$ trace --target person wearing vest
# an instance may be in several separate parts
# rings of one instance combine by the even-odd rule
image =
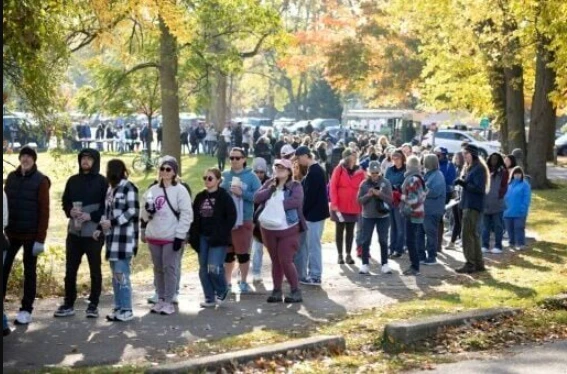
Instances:
[[[84,255],[86,255],[89,265],[91,281],[91,290],[89,298],[89,304],[86,311],[86,318],[98,318],[98,305],[102,287],[101,255],[103,243],[92,238],[94,232],[104,214],[106,193],[108,189],[108,184],[105,177],[100,174],[100,153],[93,149],[84,149],[78,154],[79,173],[71,177],[67,182],[62,199],[63,209],[69,220],[66,244],[66,260],[65,295],[64,304],[60,306],[54,314],[54,317],[69,317],[75,314],[74,305],[77,298],[77,274]]]
[[[32,322],[33,305],[36,295],[37,269],[37,256],[44,252],[44,245],[46,238],[49,221],[50,203],[49,191],[51,184],[50,180],[37,169],[37,154],[34,149],[26,146],[21,149],[19,156],[20,166],[8,175],[5,186],[5,191],[8,200],[9,218],[6,234],[10,243],[3,266],[3,295],[5,295],[8,281],[14,260],[20,248],[24,250],[23,262],[24,266],[24,292],[19,313],[17,315],[15,323],[21,325],[26,325]]]

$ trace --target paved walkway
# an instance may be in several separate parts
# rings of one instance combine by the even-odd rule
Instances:
[[[150,287],[135,287],[135,320],[125,324],[108,323],[102,318],[95,320],[87,320],[81,310],[87,304],[80,300],[77,303],[78,314],[68,319],[54,319],[52,315],[61,300],[54,299],[38,300],[34,314],[34,322],[26,328],[18,327],[12,336],[4,339],[3,350],[3,367],[5,371],[24,370],[35,370],[48,366],[84,366],[126,364],[144,364],[165,360],[168,349],[193,342],[239,335],[258,330],[268,329],[301,331],[318,323],[345,316],[350,312],[375,307],[381,307],[428,293],[438,286],[463,280],[452,270],[463,262],[462,252],[448,250],[438,257],[445,265],[423,267],[421,277],[402,277],[399,271],[408,267],[407,254],[399,261],[389,263],[396,273],[392,275],[380,275],[378,264],[374,262],[370,267],[377,275],[369,277],[358,275],[358,266],[340,266],[336,264],[336,251],[333,245],[324,245],[324,283],[322,288],[303,288],[305,302],[301,305],[268,305],[265,300],[271,287],[269,257],[264,265],[265,284],[258,286],[255,293],[248,295],[235,294],[228,305],[219,310],[203,310],[198,307],[203,295],[196,273],[184,275],[184,287],[178,314],[168,317],[150,314],[146,299],[153,293]],[[100,305],[102,313],[107,313],[112,306],[110,295],[104,295]],[[15,317],[16,305],[7,305],[7,311],[10,318]],[[498,266],[503,257],[496,257],[493,262],[489,257],[486,264]],[[374,246],[371,253],[375,256],[380,255],[378,249]]]
[[[427,373],[446,374],[452,374],[456,373],[463,374],[491,373],[506,374],[567,374],[567,341],[563,341],[542,345],[531,345],[513,349],[500,355],[496,358],[490,358],[486,360],[480,360],[464,361],[456,363],[440,365],[433,370],[428,370]]]
[[[561,166],[555,166],[548,164],[547,174],[548,178],[552,181],[559,181],[566,182],[567,180],[567,167]]]

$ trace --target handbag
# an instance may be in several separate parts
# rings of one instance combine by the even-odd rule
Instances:
[[[263,210],[258,219],[259,222],[263,228],[270,229],[277,229],[283,226],[287,225],[287,221],[285,211],[283,205],[283,193],[279,192],[275,192],[272,196],[266,203]]]
[[[388,204],[383,200],[378,198],[376,206],[377,208],[377,212],[381,215],[385,215],[390,213],[390,208]]]

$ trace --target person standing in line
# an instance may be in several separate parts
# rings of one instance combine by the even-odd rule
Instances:
[[[323,267],[321,242],[326,220],[330,217],[329,208],[329,202],[326,187],[326,173],[322,166],[316,162],[309,148],[305,146],[300,146],[295,152],[295,158],[300,166],[307,168],[307,173],[301,182],[304,193],[303,214],[305,217],[307,228],[306,232],[302,233],[300,248],[296,255],[294,260],[301,284],[311,286],[320,286],[322,283]]]
[[[79,173],[71,177],[67,182],[62,199],[62,208],[69,219],[66,243],[66,259],[65,296],[64,303],[54,312],[54,317],[67,317],[75,315],[74,305],[77,298],[77,274],[84,255],[88,259],[91,281],[91,292],[89,298],[89,304],[86,311],[86,318],[99,318],[98,307],[99,301],[102,290],[102,267],[101,257],[103,242],[93,239],[93,235],[105,213],[105,201],[108,188],[108,182],[100,173],[100,155],[98,151],[91,149],[84,149],[78,154]]]
[[[228,154],[228,144],[226,141],[224,136],[219,136],[218,145],[216,152],[218,165],[218,169],[222,172],[224,171],[226,165],[226,161]]]
[[[241,293],[248,293],[251,291],[247,279],[250,267],[250,251],[252,239],[253,229],[254,195],[261,186],[258,177],[253,173],[252,169],[246,167],[246,154],[242,148],[233,148],[230,153],[231,170],[227,171],[223,173],[223,181],[221,187],[230,192],[238,212],[236,225],[232,232],[232,245],[229,247],[226,259],[226,274],[227,282],[230,287],[236,260],[238,260],[241,279],[239,285]]]
[[[381,270],[382,274],[391,274],[392,272],[388,264],[388,234],[390,223],[390,212],[393,200],[391,184],[381,173],[381,166],[378,160],[370,162],[368,169],[368,178],[361,184],[358,195],[358,200],[362,207],[362,265],[358,274],[365,275],[370,275],[369,263],[370,257],[370,247],[374,229],[376,229],[381,251]]]
[[[454,164],[449,160],[448,155],[448,150],[444,147],[435,147],[434,152],[438,158],[439,167],[439,171],[443,174],[446,186],[445,203],[446,206],[453,197],[454,193],[454,183],[457,178],[457,170]],[[439,223],[438,236],[438,243],[437,247],[439,252],[443,251],[442,250],[444,234],[445,230],[443,217],[442,216]]]
[[[462,210],[457,202],[452,208],[453,220],[453,225],[452,230],[451,239],[449,243],[446,248],[451,250],[455,249],[457,239],[461,237],[462,225]],[[462,152],[457,152],[453,157],[452,163],[456,168],[456,175],[460,176],[464,167],[465,162]],[[458,201],[460,201],[461,191],[461,187],[454,187],[454,198]]]
[[[406,172],[406,158],[401,150],[395,150],[391,157],[393,165],[387,169],[385,176],[386,179],[391,183],[393,192],[393,208],[390,214],[390,220],[391,224],[390,231],[390,258],[398,258],[402,256],[404,252],[404,247],[406,242],[405,227],[405,219],[403,216],[399,207],[401,203],[402,187],[405,178],[404,175]]]
[[[261,233],[258,222],[254,222],[254,233],[252,243],[252,273],[254,282],[260,282],[263,280],[262,271],[264,248],[263,242],[261,237]],[[259,157],[253,160],[252,169],[260,181],[262,186],[268,179],[267,168],[266,162],[263,158]],[[259,207],[257,203],[254,206],[255,213]]]
[[[8,202],[9,221],[5,231],[10,244],[3,265],[3,295],[6,295],[7,286],[14,260],[19,250],[23,247],[24,285],[24,293],[21,303],[21,307],[14,322],[18,325],[29,325],[32,321],[33,304],[36,296],[37,274],[37,264],[38,256],[44,252],[50,213],[50,197],[49,192],[51,184],[50,179],[40,172],[37,167],[37,153],[32,147],[24,146],[19,153],[20,164],[16,170],[11,172],[6,179],[5,190]]]
[[[271,295],[268,299],[267,303],[299,303],[303,301],[302,294],[299,288],[299,280],[296,268],[294,264],[294,257],[299,247],[300,233],[306,230],[306,226],[302,211],[304,194],[301,184],[293,179],[293,166],[290,160],[281,159],[274,162],[273,177],[264,184],[255,195],[255,204],[281,204],[282,217],[269,216],[267,221],[261,213],[259,219],[263,240],[266,245],[272,261],[272,275],[274,287]],[[282,289],[284,274],[290,286],[292,292],[284,300]]]
[[[525,228],[531,202],[531,188],[530,184],[526,179],[522,168],[518,166],[512,170],[512,175],[508,189],[505,197],[506,209],[504,213],[504,217],[506,224],[509,237],[510,248],[518,250],[523,250],[526,244],[525,239]]]
[[[106,176],[109,183],[109,188],[106,198],[105,220],[101,220],[98,228],[93,235],[94,240],[101,240],[104,236],[106,244],[106,258],[109,262],[112,275],[112,282],[114,294],[114,307],[111,313],[106,317],[109,322],[125,322],[133,320],[131,272],[131,263],[138,250],[140,209],[138,189],[133,183],[128,180],[128,174],[126,166],[122,160],[114,159],[108,162]]]
[[[205,299],[200,305],[204,308],[212,308],[217,305],[222,306],[227,300],[231,291],[226,281],[224,265],[228,247],[231,241],[231,233],[237,218],[236,208],[230,194],[220,186],[222,179],[220,170],[215,168],[208,168],[203,177],[205,189],[196,195],[193,205],[195,218],[190,230],[189,241],[192,247],[198,252],[199,262],[199,276]]]
[[[417,235],[421,225],[423,225],[425,210],[424,205],[426,197],[426,190],[425,183],[420,171],[420,161],[418,157],[411,155],[407,160],[405,178],[401,190],[401,201],[400,208],[405,219],[406,225],[406,239],[411,265],[403,274],[407,276],[420,276],[420,264],[417,245]]]
[[[183,186],[178,178],[179,166],[175,158],[166,155],[162,160],[159,171],[159,182],[151,187],[144,196],[145,208],[142,212],[142,242],[148,243],[154,266],[154,278],[158,299],[157,303],[152,307],[151,312],[156,314],[169,315],[175,313],[174,304],[179,276],[178,272],[181,259],[181,250],[184,246],[193,218],[193,213],[190,196],[187,188]]]
[[[464,266],[456,270],[458,273],[469,274],[477,272],[482,272],[486,270],[481,249],[481,243],[479,231],[480,220],[484,207],[485,194],[490,190],[490,174],[486,165],[480,156],[478,147],[472,144],[466,144],[463,151],[466,164],[462,177],[456,180],[455,184],[462,187],[462,195],[460,204],[463,211],[462,233],[463,251],[465,256],[466,262]]]
[[[493,254],[500,254],[503,252],[502,239],[503,241],[504,224],[503,213],[505,209],[504,199],[508,188],[509,179],[509,175],[502,156],[500,153],[494,153],[488,158],[487,162],[490,173],[490,189],[485,199],[483,216],[482,245],[481,251],[486,254],[489,250],[491,232],[494,232],[495,242],[494,247],[489,251]]]
[[[329,187],[331,219],[336,225],[336,232],[335,239],[338,252],[338,264],[347,264],[351,265],[356,264],[351,255],[354,238],[354,232],[355,226],[361,212],[361,208],[357,198],[359,188],[365,177],[364,171],[360,169],[357,163],[357,153],[348,148],[342,153],[343,159],[333,172]],[[342,256],[346,250],[346,259]]]
[[[9,247],[9,243],[6,237],[5,230],[8,223],[9,214],[8,213],[8,203],[6,194],[3,190],[3,240],[2,244],[3,250],[3,262]],[[11,330],[8,324],[8,321],[5,313],[3,313],[3,336],[5,337],[11,334]],[[4,294],[2,294],[2,300],[4,300]]]
[[[443,220],[445,209],[447,188],[446,190],[446,181],[443,174],[439,169],[439,160],[437,155],[433,154],[427,154],[424,158],[424,165],[425,173],[424,178],[426,190],[426,197],[424,205],[424,220],[422,225],[418,234],[422,237],[418,239],[418,250],[421,264],[428,265],[437,265],[437,255],[440,247],[438,231],[440,228],[439,222]]]

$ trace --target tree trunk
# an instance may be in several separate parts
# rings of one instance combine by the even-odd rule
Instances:
[[[217,69],[215,69],[213,83],[211,87],[211,117],[216,127],[219,132],[223,130],[227,122],[227,76]]]
[[[493,121],[500,134],[500,139],[502,150],[505,154],[509,154],[510,152],[508,137],[508,129],[506,111],[506,82],[504,70],[501,66],[495,66],[490,68],[489,77],[492,90],[491,94],[493,103],[495,110],[495,116]]]
[[[153,116],[153,112],[147,114],[148,120],[148,133],[146,137],[144,140],[146,144],[147,149],[148,159],[151,159],[152,155],[152,143],[154,139],[153,133],[152,122]],[[151,170],[152,165],[148,162],[147,169],[147,170]]]
[[[509,151],[520,148],[525,156],[526,154],[525,116],[524,92],[523,69],[521,65],[515,65],[504,69],[506,80],[506,114],[508,135]]]
[[[163,137],[162,154],[175,157],[181,166],[181,151],[180,130],[179,107],[179,91],[177,79],[178,61],[177,41],[161,17],[159,19],[160,33],[160,75],[162,106],[163,126]]]
[[[556,116],[556,109],[549,97],[556,87],[556,71],[550,66],[555,60],[555,54],[548,49],[550,42],[549,38],[541,37],[537,46],[537,52],[535,86],[531,115],[531,121],[529,135],[529,148],[527,157],[528,173],[531,177],[531,184],[534,189],[539,189],[548,188],[550,184],[547,178],[547,162],[548,151],[553,148],[554,141],[550,140],[549,133],[554,134],[555,130]]]

